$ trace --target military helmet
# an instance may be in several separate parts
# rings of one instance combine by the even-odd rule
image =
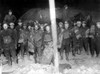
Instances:
[[[9,25],[11,26],[12,24],[14,26],[15,25],[12,21]]]

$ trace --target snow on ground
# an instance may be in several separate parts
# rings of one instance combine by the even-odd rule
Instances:
[[[60,62],[59,60],[60,64],[60,72],[62,72],[64,74],[100,74],[100,57],[96,58],[95,56],[93,57],[89,56],[91,55],[86,55],[84,52],[80,55],[76,55],[76,57],[73,57],[71,53],[70,52],[69,61],[67,61],[64,59],[65,60],[60,60],[60,59],[59,57]],[[26,55],[24,60],[23,62],[20,58],[19,63],[18,65],[13,63],[13,66],[11,67],[10,68],[7,64],[3,66],[2,70],[4,71],[2,72],[13,72],[9,74],[52,74],[56,71],[54,71],[54,67],[51,65],[46,65],[34,64],[34,60],[32,56],[31,56],[30,60]],[[69,66],[69,64],[71,65],[71,69],[65,66],[65,65]],[[4,58],[3,55],[2,57]],[[5,60],[6,62],[6,59]]]

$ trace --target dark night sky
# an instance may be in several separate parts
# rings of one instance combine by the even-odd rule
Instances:
[[[48,0],[0,0],[0,10],[1,8],[0,12],[4,14],[6,14],[8,10],[8,9],[12,9],[15,15],[17,15],[17,17],[19,17],[29,9],[37,7],[48,7]],[[99,0],[55,0],[56,2],[56,7],[57,5],[60,6],[58,5],[62,6],[66,4],[69,6],[78,8],[91,9],[97,9],[97,8],[99,4]]]

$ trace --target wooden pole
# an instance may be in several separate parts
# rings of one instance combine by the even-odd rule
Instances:
[[[49,5],[50,9],[49,7],[50,11],[50,16],[51,22],[52,34],[53,42],[53,46],[55,51],[54,56],[54,62],[56,71],[60,72],[59,71],[59,61],[58,56],[57,43],[57,35],[56,22],[56,18],[55,5],[55,0],[49,0]]]

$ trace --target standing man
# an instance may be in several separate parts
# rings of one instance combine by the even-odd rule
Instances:
[[[82,33],[81,32],[82,36],[82,44],[85,51],[88,56],[89,52],[89,46],[88,39],[89,29],[86,24],[84,20],[82,23],[82,29],[81,27]]]
[[[96,57],[98,57],[100,53],[100,22],[97,22],[96,27],[96,50],[95,48],[96,52]]]
[[[95,41],[97,40],[95,39],[96,33],[95,28],[96,30],[95,25],[91,25],[89,32],[89,44],[91,56],[93,57],[95,52],[96,46]]]
[[[70,50],[70,45],[71,41],[70,37],[69,24],[66,20],[64,24],[65,25],[65,29],[63,33],[63,37],[62,46],[61,50],[65,50],[66,60],[70,60],[68,58]]]
[[[9,29],[8,30],[8,25],[7,24],[3,24],[3,29],[5,29],[1,32],[0,39],[1,47],[4,51],[4,53],[8,61],[8,64],[11,65],[12,64],[12,60],[16,63],[17,62],[16,53],[15,47],[16,45],[16,38],[17,40],[16,36],[17,37],[15,33],[11,31],[13,30]],[[11,59],[12,56],[13,59]],[[10,56],[11,54],[11,58]]]
[[[24,28],[20,30],[20,34],[19,43],[21,44],[21,48],[20,52],[21,54],[21,58],[24,59],[24,55],[26,51],[26,55],[29,56],[28,48],[28,44],[29,34],[27,27],[27,26],[24,22],[23,27]]]

